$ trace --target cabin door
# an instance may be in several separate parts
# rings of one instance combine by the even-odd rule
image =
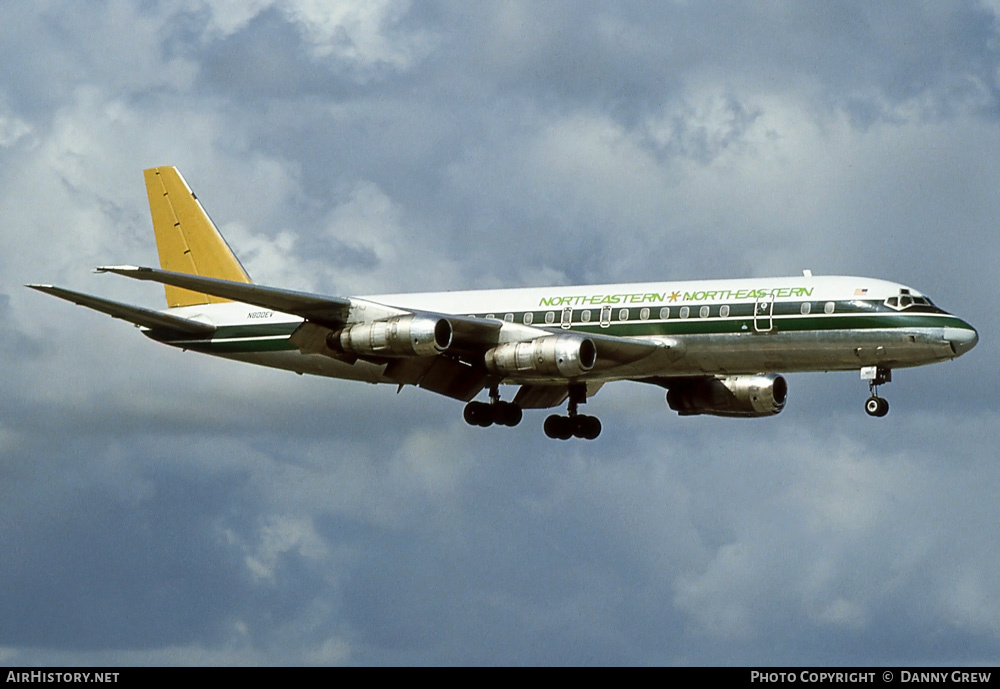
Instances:
[[[756,299],[754,313],[754,331],[760,333],[773,332],[774,328],[773,312],[775,298],[773,294],[769,294]]]

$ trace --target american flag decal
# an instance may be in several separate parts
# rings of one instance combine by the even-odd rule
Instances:
[[[867,293],[867,288],[857,288],[856,290],[855,288],[854,296],[865,296]]]

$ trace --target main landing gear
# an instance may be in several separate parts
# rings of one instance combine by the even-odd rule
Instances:
[[[602,428],[600,421],[595,417],[578,414],[578,405],[586,402],[586,386],[582,384],[569,385],[569,398],[567,416],[551,415],[544,422],[544,432],[549,438],[566,440],[573,437],[591,440],[596,438],[600,435]],[[518,425],[522,419],[522,408],[515,403],[501,401],[497,387],[491,387],[490,392],[490,402],[469,402],[464,409],[464,420],[472,426],[488,427],[494,424],[512,427]]]
[[[574,437],[590,440],[596,439],[600,434],[602,428],[600,420],[595,417],[578,414],[577,409],[578,405],[586,402],[586,386],[581,384],[569,385],[569,399],[567,416],[551,415],[545,419],[543,428],[547,437],[555,439],[565,440]]]
[[[889,412],[889,404],[887,400],[878,396],[878,389],[879,385],[891,382],[891,370],[881,366],[866,367],[861,369],[861,376],[863,380],[868,380],[871,394],[869,398],[865,401],[865,411],[869,416],[878,417],[883,417]]]
[[[522,411],[520,407],[512,402],[505,402],[500,399],[498,389],[494,386],[490,391],[490,403],[470,401],[466,406],[463,413],[465,421],[472,426],[488,427],[494,424],[511,427],[518,425],[522,419]]]

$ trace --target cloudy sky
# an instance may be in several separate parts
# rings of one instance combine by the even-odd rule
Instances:
[[[10,0],[0,13],[0,664],[955,664],[1000,662],[1000,492],[996,280],[1000,210],[1000,9],[996,2],[647,3],[258,0],[94,2]],[[888,418],[872,420],[861,409],[868,390],[855,373],[790,375],[789,405],[779,417],[750,420],[676,417],[654,386],[609,385],[586,406],[606,427],[598,442],[546,440],[536,411],[515,429],[466,427],[459,403],[420,391],[303,377],[173,350],[144,339],[128,325],[23,288],[43,281],[159,308],[164,294],[156,285],[89,273],[96,264],[157,262],[141,170],[177,164],[257,282],[334,294],[800,274],[860,274],[912,284],[980,329],[981,345],[958,361],[896,373]]]

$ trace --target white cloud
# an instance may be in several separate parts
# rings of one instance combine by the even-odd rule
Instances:
[[[496,8],[401,3],[183,2],[119,4],[93,12],[54,2],[42,14],[11,4],[0,11],[0,36],[16,48],[0,80],[0,295],[8,373],[0,384],[0,539],[19,555],[1,563],[0,658],[11,663],[580,663],[857,662],[859,649],[912,648],[902,660],[960,663],[969,638],[988,650],[997,643],[995,408],[988,285],[996,243],[998,141],[990,87],[976,61],[992,61],[991,31],[949,33],[947,17],[877,14],[857,51],[846,54],[824,8],[796,14],[736,7],[734,16],[684,5],[591,10],[572,4],[506,3]],[[900,403],[882,424],[795,398],[780,418],[759,420],[679,419],[666,410],[662,390],[625,383],[610,385],[587,405],[606,425],[597,443],[547,443],[539,428],[546,412],[528,412],[518,429],[474,429],[461,421],[461,404],[421,391],[302,377],[163,348],[115,321],[23,289],[21,282],[48,281],[153,306],[163,303],[160,288],[87,272],[97,262],[156,262],[140,170],[177,164],[257,281],[338,294],[585,279],[676,278],[848,268],[918,282],[947,307],[973,312],[984,341],[958,364],[897,376]],[[235,85],[210,80],[232,49],[261,50],[271,71]],[[900,37],[931,29],[941,41],[898,53],[877,52],[898,27]],[[282,23],[294,40],[268,42],[267,31]],[[828,390],[812,378],[795,385],[803,396]],[[103,600],[101,616],[71,614]],[[19,615],[26,599],[42,614]],[[929,50],[939,70],[916,60]]]
[[[429,53],[435,42],[429,32],[415,25],[404,30],[398,26],[406,17],[410,9],[410,0],[254,0],[250,2],[238,2],[230,0],[210,0],[207,5],[211,20],[206,27],[206,36],[213,40],[224,39],[243,30],[257,15],[273,9],[279,11],[300,30],[313,56],[317,59],[345,65],[365,72],[385,66],[393,70],[407,70]]]
[[[32,132],[31,126],[26,122],[10,114],[0,111],[0,147],[9,147]]]
[[[407,14],[410,4],[408,0],[378,0],[374,1],[340,0],[331,3],[323,0],[296,0],[287,5],[285,9],[289,16],[301,26],[317,58],[333,57],[362,65],[386,64],[397,69],[408,69],[427,49],[428,36],[424,31],[396,32],[391,29]]]
[[[215,40],[226,38],[246,28],[249,23],[258,15],[276,5],[276,0],[194,0],[194,5],[204,5],[209,12],[210,20],[206,27],[206,35]]]
[[[374,183],[361,180],[348,191],[345,199],[334,207],[324,221],[326,236],[336,241],[328,249],[338,264],[328,269],[332,281],[349,294],[382,294],[403,291],[431,291],[448,282],[448,276],[457,272],[448,255],[433,252],[438,245],[434,234],[406,214],[406,209],[396,202]]]
[[[275,582],[279,558],[291,555],[314,561],[325,559],[330,552],[325,541],[317,532],[309,520],[290,515],[274,515],[266,520],[259,530],[257,539],[246,559],[247,566],[255,578],[267,582]]]

